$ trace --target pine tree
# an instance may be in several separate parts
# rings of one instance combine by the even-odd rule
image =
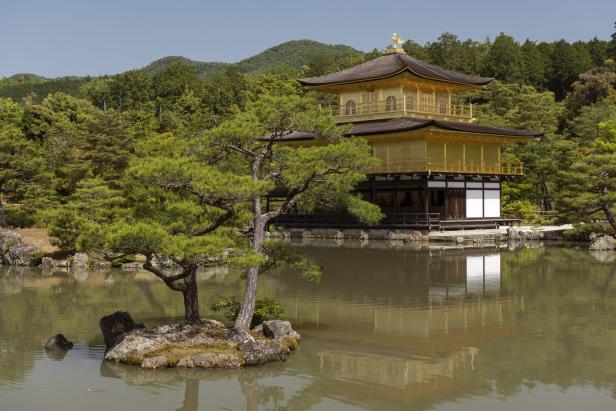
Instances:
[[[600,135],[589,148],[580,148],[576,151],[571,151],[575,159],[570,167],[563,167],[560,172],[561,190],[558,196],[559,209],[572,219],[586,221],[602,216],[606,219],[615,231],[616,228],[616,120],[599,124]]]

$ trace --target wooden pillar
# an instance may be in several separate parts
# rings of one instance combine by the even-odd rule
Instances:
[[[444,196],[444,211],[445,211],[444,215],[445,219],[448,219],[449,218],[448,199],[449,195],[449,191],[447,182],[446,181]]]
[[[481,163],[481,172],[485,172],[484,167],[485,169],[484,158],[484,144],[482,143],[480,147],[481,147],[481,152],[480,150],[481,155],[480,159]]]
[[[445,142],[443,142],[443,166],[444,170],[442,171],[447,171],[447,143]]]
[[[372,177],[371,180],[371,201],[374,205],[376,202],[376,181],[375,177]]]
[[[416,105],[415,111],[421,111],[420,100],[420,91],[419,86],[416,85],[417,98]]]

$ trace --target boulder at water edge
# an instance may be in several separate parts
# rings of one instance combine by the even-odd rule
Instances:
[[[44,347],[45,350],[50,351],[65,351],[69,350],[73,348],[73,343],[67,340],[64,335],[60,333],[53,336],[48,340]]]
[[[117,311],[112,314],[102,317],[99,322],[100,329],[105,341],[106,346],[108,349],[114,345],[118,337],[137,328],[144,328],[143,324],[136,324],[128,312]]]
[[[616,249],[616,240],[613,236],[603,235],[605,236],[595,237],[591,243],[589,249],[594,251],[599,250],[612,250]]]

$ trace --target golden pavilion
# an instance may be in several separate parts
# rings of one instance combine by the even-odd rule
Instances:
[[[352,125],[349,135],[364,137],[374,149],[374,155],[381,160],[380,165],[368,171],[368,179],[357,187],[357,191],[364,199],[379,205],[386,216],[380,223],[381,228],[489,228],[512,221],[501,217],[501,182],[523,175],[522,163],[505,163],[500,156],[503,145],[525,142],[540,137],[545,133],[476,125],[471,103],[456,103],[456,93],[482,88],[494,79],[459,73],[426,63],[406,54],[400,46],[400,37],[393,35],[393,44],[386,54],[356,66],[330,74],[297,80],[306,88],[336,95],[337,105],[332,109],[336,123]],[[284,216],[276,222],[288,226],[354,227],[354,220],[350,216],[326,214],[312,215],[295,215]],[[314,136],[299,133],[293,136],[294,144],[308,144]]]

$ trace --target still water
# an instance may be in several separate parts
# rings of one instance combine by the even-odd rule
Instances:
[[[315,246],[302,248],[322,265],[325,272],[319,284],[306,284],[294,274],[281,271],[261,278],[261,296],[275,297],[285,305],[285,314],[303,336],[301,347],[286,363],[236,370],[146,370],[102,362],[104,347],[98,328],[99,317],[119,309],[130,311],[135,319],[152,326],[182,315],[182,299],[148,273],[99,272],[77,273],[46,273],[33,269],[0,268],[0,410],[251,410],[274,409],[307,410],[612,410],[616,407],[616,271],[606,255],[592,255],[584,249],[551,248],[519,249],[431,250]],[[201,273],[201,311],[207,315],[209,302],[217,296],[239,294],[240,276],[221,269]],[[63,358],[49,358],[41,348],[49,336],[61,331],[77,345]]]

